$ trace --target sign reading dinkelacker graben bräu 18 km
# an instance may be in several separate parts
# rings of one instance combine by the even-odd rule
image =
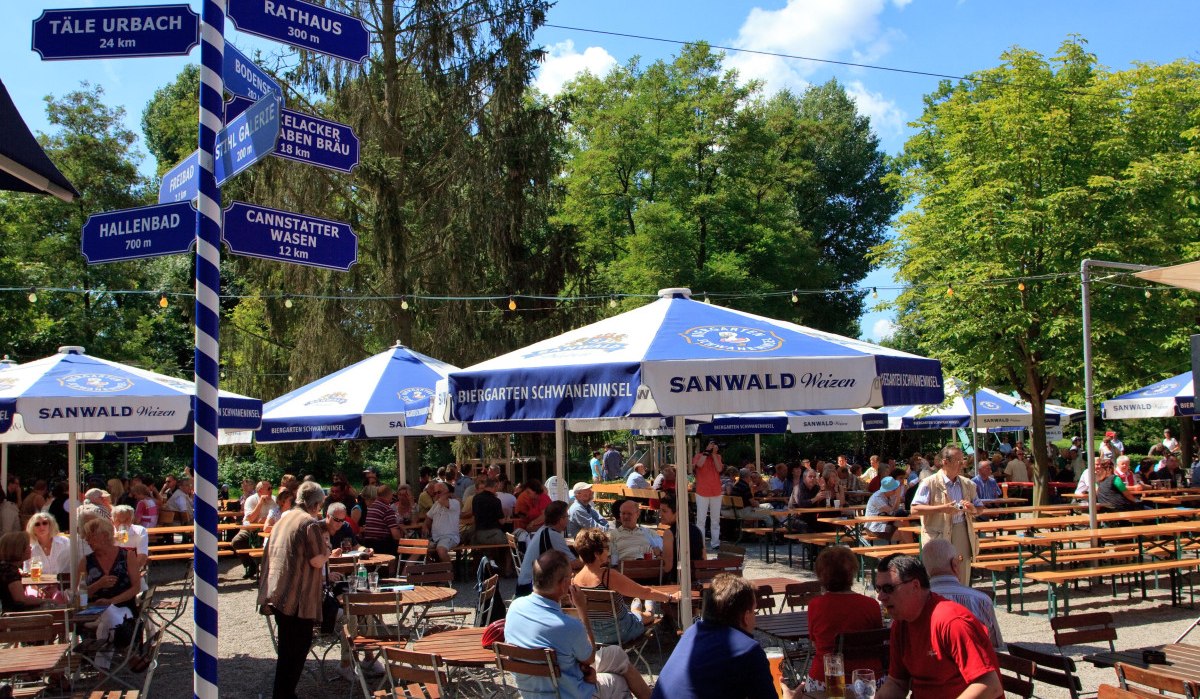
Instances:
[[[33,23],[32,49],[44,60],[61,60],[186,55],[198,44],[199,18],[187,4],[156,6],[91,8],[85,7],[44,11]]]
[[[278,157],[349,173],[358,165],[360,148],[359,140],[350,126],[287,109],[281,109],[279,137],[273,154]],[[226,119],[230,121],[253,104],[245,98],[236,97],[226,105]]]
[[[357,262],[357,237],[348,224],[234,201],[224,214],[223,239],[233,253],[298,264],[346,271]]]

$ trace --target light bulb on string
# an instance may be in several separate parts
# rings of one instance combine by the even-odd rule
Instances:
[[[1148,288],[1144,293],[1144,295],[1146,299],[1150,299],[1152,298],[1152,294],[1150,290]]]
[[[164,293],[160,298],[158,303],[159,307],[164,309],[168,308],[169,304],[168,299]]]
[[[954,291],[952,287],[952,285],[948,284],[946,292],[947,296],[952,296],[954,295]]]
[[[618,304],[616,296],[615,295],[610,297],[609,304],[608,304],[610,308],[616,308]]]
[[[508,309],[511,311],[515,311],[517,308],[517,304],[514,298],[510,295],[508,305]]]
[[[407,311],[410,307],[410,306],[406,298],[402,297],[400,305],[401,309]]]
[[[878,293],[876,288],[872,286],[872,289],[871,294],[873,299],[878,299]]]
[[[38,298],[35,288],[31,288],[28,295],[28,300],[31,304],[37,302]]]
[[[290,298],[285,298],[284,304],[285,308],[289,309],[293,308],[294,304],[293,300],[289,297]]]
[[[798,291],[794,289],[791,294],[790,299],[792,304],[798,304],[799,300]]]
[[[704,303],[707,304],[711,305],[711,301],[706,291],[704,294]]]
[[[1022,281],[1018,283],[1018,287],[1017,287],[1020,292],[1024,292],[1026,290],[1026,286],[1023,281]]]

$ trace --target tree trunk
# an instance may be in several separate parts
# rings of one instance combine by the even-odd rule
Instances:
[[[1030,392],[1030,404],[1032,415],[1031,438],[1031,444],[1030,448],[1033,454],[1034,462],[1031,467],[1031,479],[1034,484],[1032,498],[1032,504],[1037,505],[1050,503],[1049,485],[1052,466],[1047,449],[1047,438],[1045,422],[1045,401],[1037,391]]]
[[[1195,456],[1193,448],[1194,422],[1191,416],[1181,416],[1179,419],[1179,438],[1182,454],[1180,468],[1190,472],[1191,465]],[[1189,483],[1193,488],[1198,485]]]

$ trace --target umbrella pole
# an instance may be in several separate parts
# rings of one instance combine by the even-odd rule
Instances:
[[[68,506],[69,514],[70,544],[72,565],[70,567],[70,594],[74,594],[78,586],[78,563],[80,556],[79,534],[77,524],[77,513],[80,502],[79,495],[77,448],[77,434],[73,432],[68,434],[68,465],[69,499]]]
[[[0,445],[0,483],[3,483],[5,488],[5,496],[7,496],[8,457],[8,444],[6,443]]]
[[[972,445],[972,472],[974,473],[978,465],[978,450],[977,446],[978,426],[978,396],[979,387],[972,385],[972,425],[971,429]]]
[[[403,485],[407,484],[407,466],[406,461],[405,438],[403,435],[397,437],[398,442],[397,463],[397,479],[398,485]]]
[[[761,448],[761,435],[757,433],[754,434],[755,460],[756,469],[761,475],[762,471]]]
[[[566,481],[566,451],[567,447],[565,419],[555,419],[555,474],[564,485]]]
[[[677,466],[676,489],[676,512],[682,514],[677,527],[678,539],[675,547],[681,593],[679,605],[681,629],[685,630],[692,624],[691,591],[692,578],[690,563],[690,550],[691,521],[689,513],[687,478],[689,460],[686,433],[686,419],[682,416],[674,417],[675,462]]]

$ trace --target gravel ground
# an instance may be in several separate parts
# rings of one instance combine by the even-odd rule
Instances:
[[[270,696],[275,657],[264,618],[255,609],[256,583],[241,580],[242,567],[234,561],[221,562],[220,605],[220,677],[221,695],[230,699],[257,699]],[[1075,590],[1071,596],[1071,612],[1107,610],[1114,614],[1118,627],[1118,649],[1173,642],[1200,614],[1195,608],[1172,608],[1166,591],[1150,591],[1148,600],[1126,598],[1123,589],[1115,600],[1108,585],[1097,585],[1094,590]],[[1045,587],[1037,586],[1026,591],[1026,615],[1008,614],[1000,607],[997,614],[1005,640],[1031,644],[1039,649],[1055,652],[1046,612]],[[154,678],[151,694],[155,699],[191,696],[192,680],[191,649],[169,638],[160,656],[160,667]],[[324,665],[328,679],[321,679],[312,660],[298,690],[301,697],[352,697],[350,684],[336,676],[336,649]],[[757,546],[751,545],[746,567],[747,578],[781,575],[807,580],[814,576],[799,566],[789,569],[785,563],[763,564]],[[1100,648],[1077,647],[1072,649],[1085,690],[1094,691],[1099,683],[1116,683],[1113,669],[1099,669],[1079,660],[1080,655]],[[181,579],[186,569],[183,564],[156,565],[151,578],[167,591]],[[473,609],[476,595],[472,583],[458,583],[457,607]],[[1035,692],[1043,699],[1067,699],[1067,691],[1039,684]],[[502,580],[501,592],[510,598],[515,580]],[[1200,645],[1200,628],[1186,639]],[[979,579],[975,585],[983,590],[988,585]],[[190,611],[186,618],[190,632]]]

